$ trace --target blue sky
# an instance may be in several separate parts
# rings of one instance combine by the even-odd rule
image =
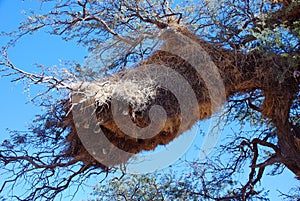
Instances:
[[[34,66],[37,64],[43,64],[47,66],[60,65],[60,59],[73,61],[75,59],[81,62],[83,61],[85,55],[87,55],[87,51],[73,42],[66,42],[56,36],[52,36],[41,31],[40,31],[35,34],[27,36],[21,39],[14,48],[9,51],[10,58],[16,66],[29,72],[37,72],[40,70]],[[0,118],[0,141],[9,137],[9,133],[6,129],[15,130],[26,130],[26,126],[33,120],[35,115],[41,112],[40,108],[30,103],[28,103],[29,97],[34,95],[34,93],[30,94],[24,91],[26,88],[23,82],[12,83],[9,78],[0,78],[0,109],[2,114]],[[24,15],[20,12],[23,10],[34,9],[39,5],[36,0],[23,2],[19,0],[0,0],[0,31],[9,31],[17,29],[21,20],[24,20]],[[82,192],[81,193],[76,200],[87,198],[89,192],[86,193]],[[7,42],[6,38],[0,38],[0,44],[1,46]]]
[[[81,62],[83,61],[88,52],[82,47],[73,42],[66,42],[56,36],[52,36],[39,31],[38,33],[24,37],[14,48],[10,50],[11,59],[15,64],[17,66],[27,71],[32,72],[39,71],[33,64],[38,63],[51,66],[54,65],[58,65],[60,59],[67,60],[73,60],[75,59]],[[27,125],[34,117],[34,115],[40,112],[41,109],[28,102],[28,94],[24,92],[24,85],[22,82],[16,83],[11,83],[9,78],[0,78],[0,92],[1,96],[0,103],[0,110],[2,114],[0,118],[0,140],[2,140],[9,137],[9,133],[5,130],[8,128],[12,130],[25,130]],[[0,31],[7,31],[16,29],[18,27],[19,23],[24,17],[20,10],[32,8],[38,8],[37,0],[30,0],[23,2],[19,0],[0,0]],[[294,175],[288,171],[285,171],[284,174],[275,177],[265,176],[262,181],[262,185],[269,189],[273,189],[270,194],[272,198],[271,200],[279,200],[276,189],[286,192],[290,188],[299,183],[294,179]],[[85,198],[87,194],[82,192],[79,197]],[[0,41],[0,45],[4,44],[5,40],[1,38]],[[224,135],[231,130],[229,129],[222,134]]]
[[[43,64],[46,66],[58,65],[60,59],[68,60],[72,60],[76,59],[82,61],[84,57],[87,53],[85,49],[71,42],[66,42],[56,36],[52,36],[40,31],[35,34],[27,36],[21,39],[14,48],[9,51],[10,57],[16,66],[29,72],[35,72],[39,71],[34,64]],[[15,129],[23,129],[27,122],[31,120],[39,109],[30,103],[26,104],[29,99],[29,94],[24,92],[25,87],[23,82],[21,81],[17,83],[11,83],[9,78],[0,78],[0,88],[1,96],[6,98],[1,98],[0,102],[2,114],[7,114],[0,119],[0,132],[5,134],[7,136],[6,128]],[[0,28],[1,31],[7,31],[16,29],[19,25],[19,22],[25,18],[20,12],[29,8],[33,8],[37,6],[37,1],[28,1],[24,2],[17,0],[0,0],[0,17],[1,21]],[[0,39],[0,45],[4,44],[7,40]]]

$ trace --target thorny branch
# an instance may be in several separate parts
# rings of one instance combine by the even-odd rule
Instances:
[[[2,76],[5,76],[10,77],[15,75],[19,76],[12,81],[24,80],[22,79],[28,79],[34,84],[39,85],[37,84],[42,84],[44,83],[49,84],[49,88],[50,90],[54,88],[57,89],[71,89],[68,84],[61,80],[53,76],[49,76],[39,75],[27,72],[21,69],[16,67],[9,59],[7,53],[8,52],[1,52],[4,59],[4,61],[2,62],[0,62],[0,66],[5,66],[6,68],[7,69],[2,69],[3,72],[8,71],[12,71]]]

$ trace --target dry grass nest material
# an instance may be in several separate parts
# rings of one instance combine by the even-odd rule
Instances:
[[[92,82],[79,82],[73,84],[72,102],[68,110],[73,107],[79,107],[83,110],[88,107],[92,107],[104,135],[111,143],[111,149],[101,142],[95,142],[94,147],[105,147],[97,152],[103,152],[100,157],[109,159],[111,166],[122,163],[126,163],[133,154],[146,150],[153,150],[159,145],[164,145],[170,142],[180,134],[189,129],[198,120],[210,117],[212,113],[211,102],[205,83],[200,75],[195,70],[192,65],[183,59],[169,52],[158,50],[134,69],[128,69],[105,80],[99,80]],[[294,81],[289,78],[286,79],[285,85],[281,85],[277,80],[274,64],[278,66],[277,70],[282,71],[289,66],[285,60],[275,55],[264,56],[255,52],[247,54],[215,47],[215,45],[206,42],[200,39],[186,29],[178,30],[178,32],[198,43],[211,58],[211,60],[218,69],[224,83],[227,98],[233,95],[237,92],[244,93],[258,89],[270,91],[277,91],[281,88],[289,89],[291,83],[294,87]],[[140,128],[144,128],[150,125],[151,121],[149,115],[150,108],[154,105],[160,105],[165,109],[167,117],[165,121],[161,119],[160,131],[147,138],[140,138],[124,132],[119,127],[114,120],[113,111],[111,112],[112,100],[116,100],[128,106],[120,113],[130,118],[133,123]],[[178,78],[174,75],[166,76],[158,71],[152,70],[158,67],[154,65],[163,65],[170,69],[170,72],[174,70],[187,81],[193,90],[197,98],[197,105],[191,106],[196,109],[190,112],[187,123],[182,121],[183,118],[177,98],[169,91],[159,84],[162,79],[166,79],[176,81]],[[86,150],[78,136],[71,111],[66,118],[66,125],[71,128],[70,133],[66,140],[70,145],[67,151],[69,157],[78,158],[88,164],[96,164],[102,168],[103,164],[99,163],[91,153]],[[103,149],[109,149],[113,150],[113,146],[125,151],[126,154],[116,156],[113,151]],[[90,135],[88,128],[85,135]],[[83,114],[83,119],[89,118]],[[183,94],[185,89],[181,89]],[[137,132],[133,128],[132,132]]]

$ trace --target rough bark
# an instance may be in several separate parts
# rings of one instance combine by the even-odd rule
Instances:
[[[283,88],[279,88],[277,90],[266,92],[265,99],[264,107],[269,108],[262,111],[262,112],[266,117],[270,118],[273,124],[275,125],[277,133],[279,151],[277,153],[278,161],[282,163],[295,174],[298,179],[300,178],[300,154],[299,137],[298,131],[292,129],[292,125],[289,121],[290,106],[291,106],[295,93],[289,89]]]

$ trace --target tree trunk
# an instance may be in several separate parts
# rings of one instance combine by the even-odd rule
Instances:
[[[266,92],[264,104],[265,108],[268,108],[268,110],[263,110],[263,115],[271,119],[274,124],[276,128],[278,140],[278,146],[280,150],[280,161],[297,176],[298,180],[300,177],[300,148],[299,143],[300,137],[299,129],[293,129],[293,127],[289,120],[290,107],[295,96],[295,92],[282,88],[276,91],[270,92]]]

